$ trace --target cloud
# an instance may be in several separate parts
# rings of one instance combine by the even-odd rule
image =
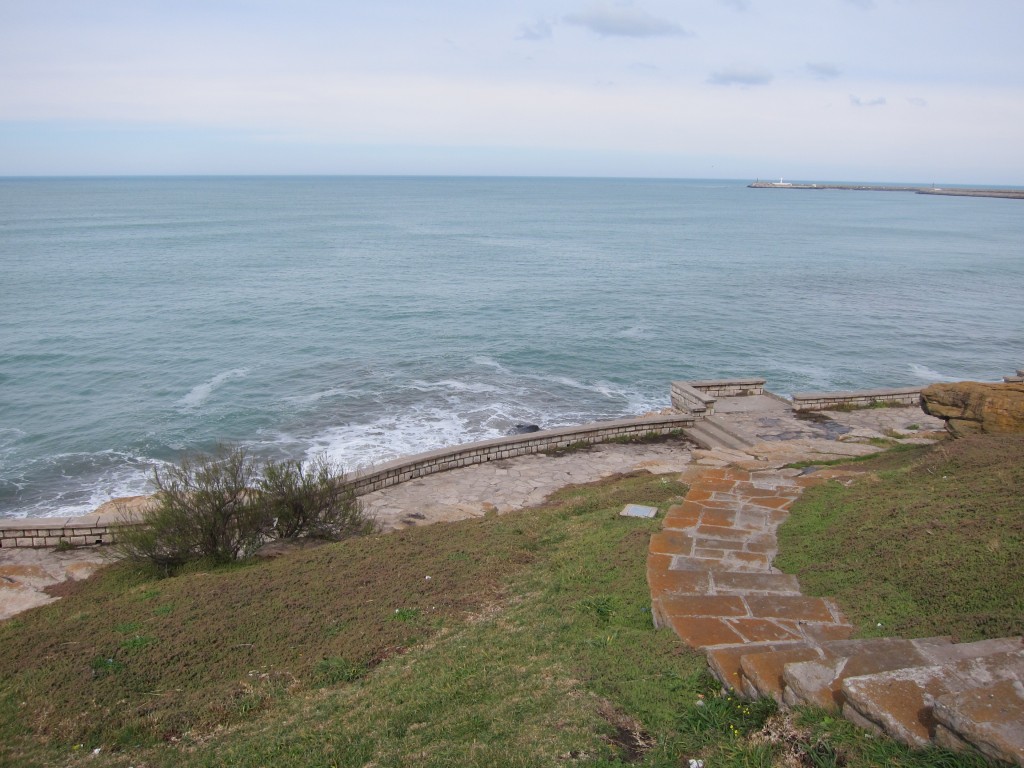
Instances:
[[[719,4],[731,7],[737,11],[742,12],[749,10],[750,6],[750,0],[719,0]]]
[[[728,86],[732,85],[749,86],[755,86],[766,85],[772,81],[773,75],[766,70],[758,69],[729,68],[713,72],[707,79],[709,84]]]
[[[839,69],[833,64],[822,62],[808,62],[805,66],[805,70],[818,79],[825,80],[837,78],[841,73]]]
[[[925,107],[929,104],[924,98],[916,97],[908,97],[907,102],[914,106],[919,107]]]
[[[870,9],[874,7],[874,0],[846,0],[847,3],[864,9]]]
[[[527,23],[521,25],[519,34],[516,39],[531,41],[540,41],[552,38],[552,26],[550,22],[544,19],[537,19],[533,24]]]
[[[850,95],[850,104],[856,107],[865,107],[884,106],[887,102],[885,97],[879,97],[869,100],[865,100],[853,95]]]
[[[611,5],[606,2],[592,6],[584,12],[566,15],[563,19],[566,23],[587,28],[591,31],[602,36],[650,37],[661,36],[688,36],[692,34],[674,22],[656,17],[641,9],[632,5]]]

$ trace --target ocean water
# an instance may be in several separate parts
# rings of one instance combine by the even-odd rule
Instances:
[[[153,466],[222,442],[241,443],[266,456],[300,458],[323,452],[352,469],[415,452],[503,434],[520,421],[551,427],[666,408],[671,379],[762,374],[775,392],[924,384],[940,380],[994,380],[1024,365],[1024,202],[890,193],[752,190],[740,181],[309,177],[301,178],[0,179],[0,516],[78,514],[116,496],[146,492]]]

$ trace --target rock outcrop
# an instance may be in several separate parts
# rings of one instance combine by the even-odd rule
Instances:
[[[1017,382],[996,384],[972,382],[961,382],[945,384],[934,384],[924,389],[921,394],[924,413],[946,420],[946,429],[955,437],[982,433],[993,434],[1024,433],[1024,383]]]

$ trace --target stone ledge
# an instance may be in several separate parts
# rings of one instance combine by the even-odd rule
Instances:
[[[827,410],[838,406],[869,407],[878,404],[895,404],[909,406],[920,405],[921,387],[904,387],[840,392],[810,392],[796,393],[792,395],[793,410],[798,411]]]
[[[661,416],[619,419],[496,438],[427,452],[392,461],[352,474],[346,482],[357,496],[395,485],[405,481],[457,468],[508,458],[566,448],[576,443],[596,444],[620,437],[637,437],[649,434],[663,435],[692,426],[695,418],[687,413]],[[0,547],[45,547],[47,539],[65,539],[74,544],[93,543],[97,540],[112,544],[117,521],[94,513],[74,518],[9,518],[0,520]]]

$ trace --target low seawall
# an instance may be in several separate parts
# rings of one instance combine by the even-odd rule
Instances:
[[[453,469],[504,459],[562,449],[579,443],[594,444],[619,439],[638,438],[647,435],[664,435],[680,431],[693,425],[695,419],[689,414],[666,415],[606,421],[491,439],[414,455],[389,462],[352,474],[347,482],[357,496],[390,487],[406,481]],[[51,547],[61,545],[88,545],[113,543],[121,514],[113,512],[72,518],[28,518],[0,520],[0,548],[15,547]]]
[[[906,388],[895,388],[826,393],[820,392],[796,393],[792,395],[793,409],[798,412],[815,411],[844,408],[900,407],[921,405],[921,388],[915,387]]]

